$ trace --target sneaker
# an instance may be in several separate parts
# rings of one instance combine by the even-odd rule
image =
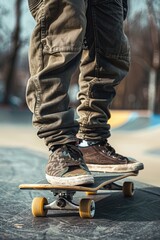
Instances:
[[[46,178],[49,183],[53,185],[65,185],[72,186],[76,185],[89,184],[94,182],[94,179],[85,163],[83,159],[82,153],[80,151],[75,145],[71,144],[68,144],[57,147],[56,150],[52,151],[51,155],[50,155],[48,163],[46,167]]]
[[[129,158],[128,158],[117,153],[116,152],[114,148],[110,146],[108,142],[105,140],[106,141],[98,142],[90,142],[88,141],[86,146],[82,148],[82,144],[80,144],[80,149],[83,154],[83,156],[88,167],[90,171],[109,172],[125,172],[138,171],[143,169],[144,168],[143,163],[141,163],[133,159]]]

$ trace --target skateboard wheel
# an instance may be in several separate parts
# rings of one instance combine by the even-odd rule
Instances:
[[[86,195],[96,195],[97,194],[97,190],[96,192],[86,192]]]
[[[44,210],[44,205],[47,205],[48,203],[47,199],[43,197],[35,197],[32,202],[32,215],[35,217],[43,217],[47,215],[47,210]]]
[[[93,218],[95,214],[95,204],[94,200],[90,199],[81,199],[79,209],[79,214],[81,218]]]
[[[123,189],[122,187],[123,193],[123,195],[126,197],[132,197],[134,194],[134,186],[133,182],[124,182],[123,185]]]

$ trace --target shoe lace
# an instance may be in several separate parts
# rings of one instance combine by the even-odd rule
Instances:
[[[75,165],[80,165],[84,167],[85,167],[85,164],[83,159],[83,155],[81,151],[76,146],[72,144],[68,144],[66,145],[69,153],[72,158],[72,161],[69,161],[67,162],[68,164],[73,166],[73,165],[77,166]]]
[[[117,158],[121,160],[125,160],[128,158],[117,153],[115,149],[106,141],[104,141],[100,143],[99,146],[102,147],[103,145],[103,150],[101,151],[105,152],[108,156],[114,157],[112,158]]]

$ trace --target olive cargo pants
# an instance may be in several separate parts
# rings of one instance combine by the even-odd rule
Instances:
[[[38,127],[38,136],[45,139],[46,144],[49,148],[54,145],[67,143],[76,141],[76,137],[83,139],[101,140],[110,137],[110,126],[106,123],[110,117],[109,107],[115,94],[115,87],[124,78],[128,71],[129,67],[129,49],[127,39],[123,30],[123,23],[125,11],[123,0],[28,0],[31,13],[36,21],[36,25],[31,38],[30,44],[29,59],[30,71],[31,75],[27,85],[26,94],[27,103],[29,108],[33,113],[33,124]],[[80,69],[78,98],[80,102],[78,109],[79,120],[74,120],[74,110],[69,105],[69,98],[68,91],[71,78],[78,66]]]

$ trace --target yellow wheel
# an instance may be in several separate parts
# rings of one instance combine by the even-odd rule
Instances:
[[[86,192],[86,195],[96,195],[97,194],[97,190],[96,192]]]
[[[124,182],[122,190],[123,190],[123,195],[126,197],[132,197],[134,194],[134,186],[133,182]]]
[[[47,199],[43,197],[35,197],[32,202],[32,215],[35,217],[43,217],[47,215],[47,211],[49,211],[44,209],[44,205],[47,205],[48,203]]]
[[[95,214],[95,204],[94,200],[90,199],[81,199],[79,209],[79,214],[81,218],[93,218]]]

